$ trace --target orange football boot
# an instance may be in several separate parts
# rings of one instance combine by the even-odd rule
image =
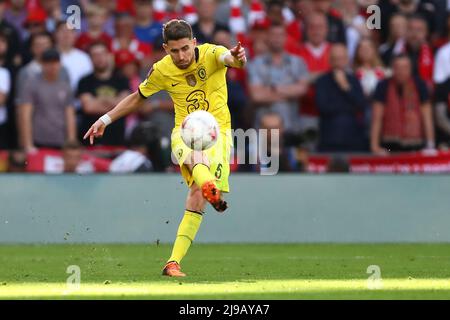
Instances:
[[[205,199],[214,207],[216,211],[221,212],[225,211],[228,207],[227,202],[223,200],[221,196],[221,192],[217,187],[214,181],[208,181],[203,184],[202,189],[202,194]]]
[[[173,261],[169,261],[165,266],[162,272],[162,275],[173,277],[185,277],[186,275],[185,273],[181,272],[181,270],[180,266],[177,262]]]

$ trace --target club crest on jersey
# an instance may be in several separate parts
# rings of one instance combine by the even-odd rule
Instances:
[[[186,80],[188,84],[189,85],[193,87],[195,87],[197,83],[197,81],[194,74],[190,74],[186,76]]]
[[[206,70],[204,66],[202,66],[198,69],[197,73],[200,79],[203,81],[206,79],[207,75]]]

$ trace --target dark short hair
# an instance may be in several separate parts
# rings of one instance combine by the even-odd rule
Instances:
[[[58,51],[54,48],[51,48],[43,52],[41,60],[43,61],[41,62],[56,62],[60,61],[60,55]]]
[[[165,24],[163,26],[163,40],[166,44],[171,40],[179,40],[185,38],[192,39],[193,37],[193,32],[191,27],[189,23],[183,20],[176,19],[172,19]]]

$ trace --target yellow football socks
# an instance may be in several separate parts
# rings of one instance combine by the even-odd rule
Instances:
[[[192,171],[192,175],[195,183],[201,188],[205,182],[211,181],[215,181],[215,178],[213,174],[211,174],[209,167],[204,164],[200,163],[199,163],[194,166],[194,167]]]
[[[203,218],[202,214],[187,210],[186,210],[183,218],[179,226],[176,239],[173,248],[171,256],[168,261],[176,261],[178,264],[186,254],[192,242],[195,238],[197,232],[201,224]]]

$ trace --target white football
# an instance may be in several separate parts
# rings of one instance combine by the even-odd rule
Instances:
[[[181,135],[182,139],[187,146],[192,149],[200,151],[209,149],[216,143],[219,135],[219,126],[216,120],[212,114],[206,111],[198,110],[188,115],[183,121],[181,125]]]

